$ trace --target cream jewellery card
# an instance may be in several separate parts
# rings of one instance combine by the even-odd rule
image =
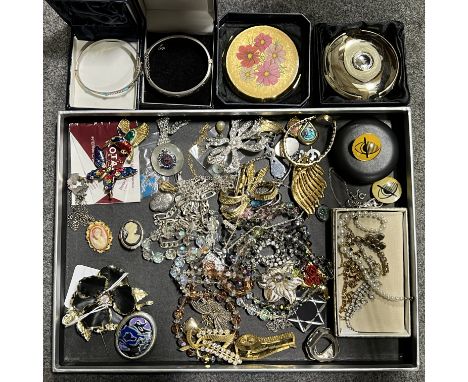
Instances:
[[[69,125],[70,143],[71,173],[77,173],[85,178],[88,173],[96,168],[93,161],[95,146],[103,147],[104,143],[113,136],[117,135],[117,128],[118,122],[98,123],[73,123]],[[134,154],[131,163],[126,162],[123,166],[130,166],[137,170],[137,174],[122,180],[116,180],[114,185],[111,200],[104,190],[104,186],[102,181],[94,181],[88,183],[89,187],[85,199],[85,203],[89,205],[94,204],[127,203],[141,201],[140,190],[140,175],[139,148],[137,147],[133,150]],[[71,204],[75,205],[75,200],[73,196]]]
[[[86,277],[93,276],[97,275],[99,273],[99,269],[89,267],[82,265],[77,265],[74,270],[72,278],[68,290],[65,300],[64,305],[66,308],[70,308],[70,302],[73,295],[77,288],[78,284],[80,280]]]
[[[365,336],[372,337],[406,337],[410,335],[410,326],[409,322],[410,306],[409,300],[401,301],[390,301],[374,293],[375,297],[355,312],[351,320],[354,331],[347,327],[346,322],[339,313],[343,300],[342,292],[344,283],[343,272],[341,265],[341,257],[338,251],[337,236],[337,223],[341,215],[355,211],[363,211],[363,209],[335,209],[334,224],[335,256],[335,267],[336,277],[335,281],[336,291],[336,300],[335,304],[337,336],[348,337],[354,336],[359,337]],[[406,209],[395,208],[393,209],[376,209],[371,211],[384,217],[387,221],[383,241],[386,247],[383,251],[387,259],[389,267],[389,273],[379,278],[382,283],[380,289],[385,293],[391,296],[402,296],[409,297],[409,278],[407,224]],[[369,228],[378,228],[379,224],[378,220],[365,219],[362,224]],[[349,226],[355,235],[367,236],[357,229],[351,222]],[[365,252],[373,257],[378,261],[378,257],[366,247]]]

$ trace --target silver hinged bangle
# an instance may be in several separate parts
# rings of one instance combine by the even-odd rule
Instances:
[[[197,39],[190,36],[182,35],[172,35],[163,38],[157,41],[145,52],[144,59],[144,70],[146,78],[148,82],[154,89],[163,94],[170,97],[183,97],[192,94],[205,84],[209,78],[211,74],[213,63],[213,61],[207,48]],[[150,68],[149,57],[153,49],[164,41],[177,38],[181,38],[191,40],[200,45],[206,54],[207,58],[208,65],[206,74],[202,80],[192,88],[180,91],[172,91],[164,89],[157,85],[151,78]]]
[[[76,80],[84,90],[92,94],[104,97],[108,97],[128,92],[134,85],[140,76],[142,69],[141,61],[135,48],[129,43],[121,40],[113,39],[103,39],[92,43],[82,50],[77,60],[74,71]],[[124,86],[116,90],[102,91],[94,89],[90,86],[84,83],[80,75],[80,66],[83,58],[92,48],[105,43],[120,43],[123,50],[128,50],[135,66],[134,74],[130,82]]]

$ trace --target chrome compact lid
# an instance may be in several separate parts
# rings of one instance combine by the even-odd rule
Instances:
[[[339,94],[349,99],[364,100],[379,98],[391,91],[396,81],[399,71],[399,62],[397,54],[392,45],[382,36],[376,33],[365,30],[353,30],[342,34],[336,38],[325,48],[324,57],[324,76],[329,85]]]

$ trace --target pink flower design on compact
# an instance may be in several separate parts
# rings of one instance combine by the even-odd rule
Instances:
[[[256,72],[257,78],[257,83],[267,86],[274,85],[278,82],[280,75],[279,66],[270,60],[271,61],[265,61],[262,66],[259,67],[257,73]]]
[[[254,39],[255,44],[254,45],[262,52],[270,46],[272,42],[272,38],[267,34],[261,33]]]
[[[237,58],[241,61],[241,65],[248,68],[252,67],[254,65],[259,63],[260,61],[258,49],[254,46],[248,45],[244,46],[240,46],[239,49],[238,53],[236,54]]]
[[[268,60],[275,64],[279,65],[285,62],[286,53],[281,44],[276,42],[277,43],[272,44],[265,50],[266,60]]]
[[[254,67],[242,67],[240,72],[241,78],[245,81],[249,81],[255,79],[256,75],[256,72]]]
[[[254,99],[263,100],[274,99],[290,89],[297,77],[299,69],[299,55],[295,44],[288,35],[279,29],[265,25],[247,28],[234,37],[226,53],[225,64],[227,74],[230,80],[230,85],[234,87],[236,91]]]
[[[241,78],[247,82],[256,76],[256,83],[267,86],[275,85],[278,81],[281,75],[279,65],[285,61],[286,53],[281,44],[274,42],[270,35],[263,33],[259,33],[254,39],[254,45],[240,45],[236,56],[240,61],[242,67],[240,73]]]

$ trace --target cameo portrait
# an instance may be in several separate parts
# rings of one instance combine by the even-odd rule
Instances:
[[[112,243],[112,234],[110,228],[104,222],[100,221],[95,221],[90,223],[87,229],[86,234],[86,238],[91,249],[99,253],[103,253],[109,249]]]
[[[127,249],[135,249],[140,246],[143,238],[143,229],[141,224],[137,221],[133,220],[128,220],[122,227],[119,234],[119,239],[122,245]]]

